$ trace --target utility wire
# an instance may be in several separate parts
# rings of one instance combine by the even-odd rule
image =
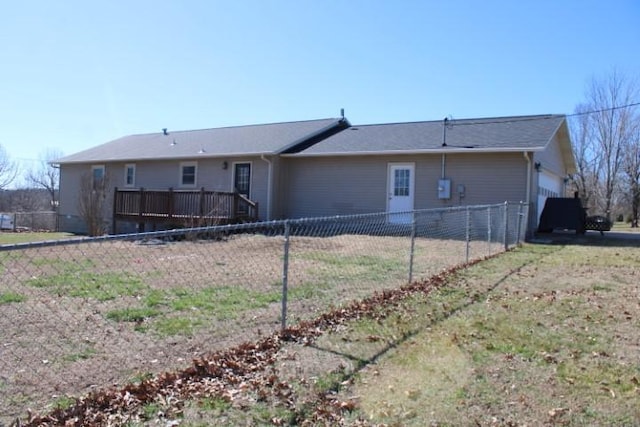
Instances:
[[[561,114],[553,114],[551,115],[545,115],[529,117],[515,118],[495,120],[471,119],[460,119],[466,122],[459,122],[454,119],[449,119],[446,127],[477,125],[496,124],[546,120],[556,118]],[[628,104],[595,110],[580,112],[569,114],[564,114],[565,117],[572,117],[599,113],[640,106],[640,101]]]
[[[595,114],[608,111],[612,111],[620,109],[635,107],[640,105],[640,102],[634,102],[636,103],[625,104],[627,105],[618,106],[607,108],[602,109],[583,112],[578,112],[571,114],[565,115],[568,117],[578,116],[591,114]]]

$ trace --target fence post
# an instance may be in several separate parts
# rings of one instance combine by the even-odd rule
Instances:
[[[282,304],[281,323],[281,327],[283,330],[286,328],[287,314],[287,306],[288,284],[288,270],[289,258],[290,236],[290,221],[285,219],[284,228],[284,248],[283,265],[282,288]]]
[[[523,203],[524,202],[520,201],[518,211],[518,220],[517,227],[516,244],[518,245],[520,244],[520,240],[522,224],[523,212]]]
[[[492,231],[491,224],[492,226],[491,211],[492,207],[488,207],[487,210],[487,233],[489,254],[490,256],[492,252],[491,245],[491,237]]]
[[[416,212],[413,210],[412,219],[411,240],[410,249],[409,270],[408,283],[411,283],[413,280],[413,269],[415,249],[416,227]]]
[[[509,245],[508,232],[509,228],[508,227],[508,202],[505,202],[504,205],[504,247],[505,251],[509,249]]]
[[[466,209],[466,244],[465,257],[466,261],[464,262],[468,263],[469,262],[470,254],[470,213],[469,206],[467,206]]]

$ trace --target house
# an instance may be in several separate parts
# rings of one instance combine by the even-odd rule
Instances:
[[[83,176],[90,176],[95,180],[108,175],[111,189],[116,187],[118,197],[140,193],[140,188],[172,193],[200,192],[200,200],[204,200],[206,194],[235,194],[242,203],[255,203],[258,220],[436,208],[463,205],[498,203],[509,201],[531,203],[529,230],[535,229],[546,197],[564,195],[567,179],[576,169],[565,115],[537,115],[527,116],[363,125],[353,126],[344,118],[175,132],[165,130],[159,133],[128,136],[61,159],[60,208],[65,229],[75,231],[83,228],[77,211],[79,186]],[[153,222],[150,216],[142,218],[143,207],[132,212],[139,217],[118,226],[118,232],[132,231]],[[174,217],[203,215],[211,206],[195,208],[193,203],[182,202],[188,207],[179,212],[172,206]],[[127,218],[119,215],[115,199],[111,220]],[[140,207],[144,196],[139,196],[132,204]],[[164,210],[160,220],[168,220]]]
[[[500,203],[506,201],[531,203],[529,230],[535,229],[547,197],[562,197],[570,175],[575,172],[575,163],[565,115],[528,116],[383,124],[352,126],[296,153],[282,155],[286,165],[281,184],[288,196],[284,212],[288,218],[386,211],[390,212],[455,206]]]
[[[210,204],[224,196],[228,199],[235,195],[254,204],[252,212],[245,212],[253,220],[268,220],[274,217],[274,206],[280,202],[281,193],[274,189],[274,182],[279,178],[281,154],[302,149],[349,126],[348,120],[341,118],[184,131],[172,131],[165,129],[157,133],[126,136],[55,161],[60,167],[60,194],[59,211],[62,230],[82,233],[87,231],[87,223],[80,215],[79,204],[84,182],[109,182],[107,206],[114,206],[113,211],[104,212],[110,232],[133,232],[159,227],[180,225],[180,221],[202,214],[201,193],[205,191]],[[226,213],[226,220],[235,220],[238,208]],[[123,211],[119,212],[114,205],[117,200],[123,203]],[[159,192],[139,194],[142,188]],[[168,191],[176,198],[176,202],[169,198]],[[226,205],[227,212],[231,209],[227,200]]]

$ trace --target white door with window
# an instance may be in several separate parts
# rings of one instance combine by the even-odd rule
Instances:
[[[389,222],[401,224],[404,223],[411,223],[413,216],[409,213],[400,213],[414,210],[414,185],[415,181],[414,176],[415,165],[412,163],[390,163],[388,169],[388,202]]]

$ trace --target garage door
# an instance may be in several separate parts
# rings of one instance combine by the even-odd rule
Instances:
[[[561,177],[546,171],[542,171],[538,173],[538,208],[537,217],[539,221],[547,197],[563,197],[564,195],[562,190],[563,186],[563,181]]]

